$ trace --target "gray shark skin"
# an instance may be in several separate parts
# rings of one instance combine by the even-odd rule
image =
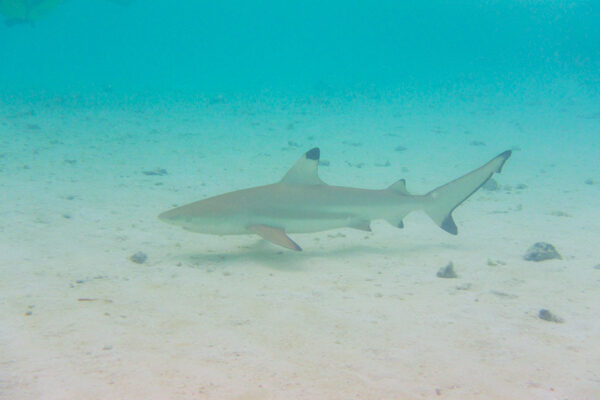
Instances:
[[[318,177],[319,148],[313,148],[304,154],[278,183],[227,193],[188,204],[165,212],[159,215],[160,220],[193,232],[221,235],[256,234],[277,245],[300,252],[300,247],[286,233],[308,233],[346,227],[370,231],[370,221],[383,218],[398,228],[403,228],[403,218],[412,211],[424,210],[437,225],[450,234],[457,235],[457,228],[451,215],[453,210],[461,204],[491,178],[492,174],[501,172],[504,163],[511,156],[511,151],[503,152],[484,165],[453,181],[439,187],[424,195],[410,195],[403,179],[382,190],[374,190],[328,185]]]

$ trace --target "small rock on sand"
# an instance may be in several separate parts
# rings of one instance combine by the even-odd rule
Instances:
[[[457,278],[457,275],[454,270],[453,264],[454,263],[450,262],[444,267],[439,269],[439,270],[436,274],[437,277],[442,278]]]
[[[538,313],[538,317],[546,321],[558,323],[563,323],[564,321],[563,319],[557,316],[548,310],[546,309],[540,309]]]
[[[562,259],[561,255],[560,255],[552,244],[545,242],[537,242],[528,249],[524,255],[523,258],[528,261],[541,261],[555,259]]]
[[[147,260],[147,256],[144,252],[138,251],[130,257],[130,260],[135,263],[142,264]]]
[[[487,182],[486,181],[482,187],[482,189],[489,191],[496,191],[500,190],[500,187],[498,183],[494,178],[490,178]]]

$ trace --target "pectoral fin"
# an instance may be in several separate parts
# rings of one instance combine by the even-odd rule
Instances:
[[[250,231],[259,235],[266,240],[274,244],[293,250],[298,251],[302,250],[300,246],[287,236],[287,235],[283,229],[265,225],[252,225],[248,227]]]

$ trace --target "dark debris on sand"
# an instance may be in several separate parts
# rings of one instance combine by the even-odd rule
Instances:
[[[166,169],[162,168],[157,168],[153,170],[150,170],[142,171],[143,174],[149,176],[163,176],[168,174],[168,172]]]
[[[564,320],[546,309],[540,309],[538,313],[538,317],[543,320],[551,322],[559,323],[563,323],[565,321]]]

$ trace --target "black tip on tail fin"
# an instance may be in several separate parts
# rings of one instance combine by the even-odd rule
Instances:
[[[498,155],[496,158],[503,158],[503,161],[499,167],[496,172],[501,174],[504,164],[508,158],[512,155],[512,150],[508,150]]]

